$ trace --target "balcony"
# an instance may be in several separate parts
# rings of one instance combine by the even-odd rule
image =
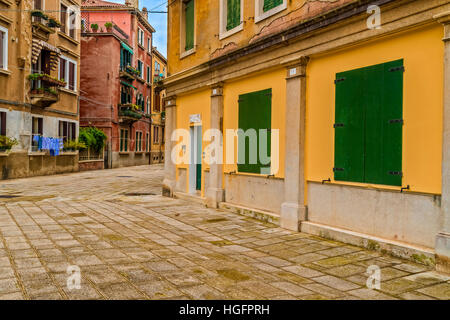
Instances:
[[[128,80],[130,80],[132,81],[136,79],[136,77],[140,75],[140,72],[136,69],[128,65],[126,66],[121,66],[120,69],[119,76]]]
[[[55,28],[60,28],[61,24],[58,20],[45,14],[42,10],[38,10],[31,11],[32,21],[32,32],[34,36],[43,40],[47,41],[50,34],[55,33]]]
[[[29,96],[31,101],[32,105],[40,107],[45,108],[59,101],[59,93],[58,88],[66,86],[66,82],[54,78],[47,74],[40,74],[36,73],[32,74],[28,77],[31,82],[31,88]]]
[[[127,104],[119,104],[119,110],[118,114],[120,123],[131,123],[135,122],[139,120],[143,117],[143,114],[138,110],[140,110],[139,106],[129,103],[125,103]]]
[[[155,74],[153,78],[153,81],[155,84],[163,80],[164,78],[165,77],[161,74]]]

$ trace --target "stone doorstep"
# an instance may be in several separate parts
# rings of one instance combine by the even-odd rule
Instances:
[[[412,245],[407,243],[375,237],[365,234],[317,223],[307,221],[303,221],[301,224],[301,232],[302,232],[341,242],[392,255],[392,256],[410,260],[413,262],[435,267],[435,253],[432,249],[425,247]]]
[[[274,213],[258,209],[246,207],[226,202],[222,202],[218,204],[220,209],[228,211],[249,217],[265,222],[271,223],[280,226],[280,217]]]
[[[190,201],[204,205],[206,205],[206,198],[194,194],[190,194],[181,192],[173,192],[173,197],[178,199]]]

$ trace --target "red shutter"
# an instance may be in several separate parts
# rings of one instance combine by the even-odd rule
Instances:
[[[66,22],[67,20],[66,15],[67,11],[67,7],[63,5],[61,5],[60,19],[61,25],[60,30],[64,33],[66,33]]]
[[[75,64],[71,62],[69,62],[69,89],[71,90],[75,90]]]
[[[6,113],[4,112],[0,112],[0,135],[6,136]]]
[[[64,79],[65,81],[69,80],[66,78],[66,60],[62,58],[60,58],[60,67],[59,76],[60,80]]]
[[[43,135],[43,118],[38,118],[38,134]]]
[[[67,141],[68,133],[68,122],[65,122],[64,120],[63,125],[63,140],[66,141]]]
[[[42,9],[42,4],[41,0],[34,0],[34,9]]]

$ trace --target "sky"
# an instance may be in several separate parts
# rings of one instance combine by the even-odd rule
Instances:
[[[162,53],[167,58],[167,13],[149,13],[149,22],[153,27],[156,31],[153,35],[153,46],[157,47],[158,51]],[[139,6],[141,10],[145,6],[149,11],[167,11],[167,1],[161,0],[139,0]],[[119,3],[124,3],[126,0],[105,0],[107,1]]]

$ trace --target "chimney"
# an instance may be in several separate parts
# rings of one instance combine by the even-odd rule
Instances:
[[[144,16],[147,21],[148,21],[148,11],[146,7],[143,7],[142,11],[142,15]]]
[[[131,7],[138,9],[139,7],[139,0],[125,0],[125,5]]]

